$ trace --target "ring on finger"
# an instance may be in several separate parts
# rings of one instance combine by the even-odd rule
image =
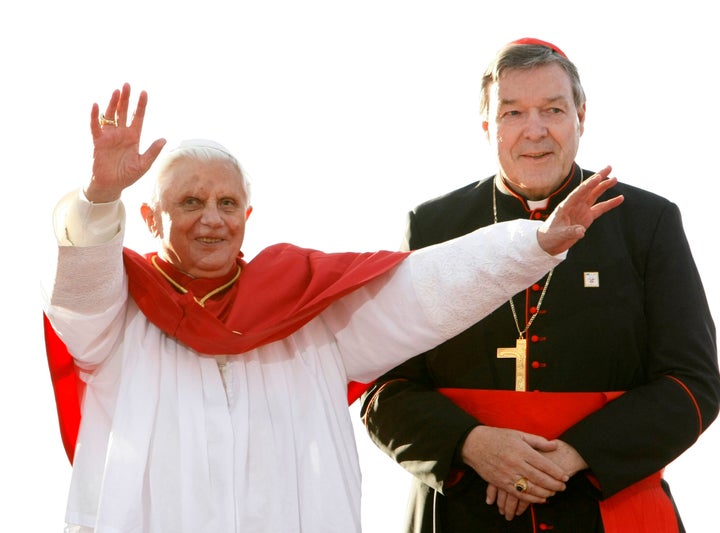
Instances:
[[[515,481],[513,485],[516,490],[517,491],[521,493],[527,492],[529,484],[529,481],[526,477],[522,477]]]
[[[117,127],[118,125],[117,119],[110,119],[106,118],[104,114],[100,116],[99,122],[101,126],[111,125]]]

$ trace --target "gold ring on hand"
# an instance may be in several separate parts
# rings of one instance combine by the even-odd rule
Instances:
[[[116,119],[110,119],[106,118],[104,114],[100,116],[99,122],[101,126],[111,125],[117,127],[118,123]]]
[[[522,493],[527,491],[529,483],[528,479],[525,477],[521,477],[514,483],[514,487],[517,491]]]

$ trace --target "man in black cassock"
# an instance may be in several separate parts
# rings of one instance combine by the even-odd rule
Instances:
[[[674,533],[684,530],[662,469],[691,446],[717,415],[720,397],[715,328],[676,205],[657,195],[620,182],[615,190],[625,196],[625,203],[595,223],[565,261],[540,282],[517,295],[485,319],[435,349],[413,358],[377,380],[363,396],[362,416],[374,442],[414,476],[407,518],[408,533],[520,532],[553,531],[584,533]],[[499,162],[498,174],[423,203],[409,214],[407,245],[412,250],[460,236],[477,228],[512,219],[544,219],[573,188],[593,173],[574,162],[585,121],[585,95],[575,66],[557,46],[535,39],[521,39],[503,47],[486,71],[482,86],[483,127]]]

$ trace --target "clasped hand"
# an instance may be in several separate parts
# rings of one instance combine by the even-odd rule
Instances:
[[[462,459],[471,467],[489,484],[486,496],[486,504],[496,504],[501,514],[510,520],[524,512],[531,503],[543,503],[550,497],[566,488],[565,484],[571,476],[588,466],[574,448],[560,440],[548,440],[543,437],[509,429],[482,426],[478,426],[469,433],[462,448]],[[523,492],[518,492],[514,485],[519,478],[527,478],[529,487]]]

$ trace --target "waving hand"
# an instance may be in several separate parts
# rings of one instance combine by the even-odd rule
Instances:
[[[93,104],[90,125],[94,145],[92,178],[84,190],[88,200],[97,203],[114,201],[119,198],[123,190],[134,183],[147,172],[165,144],[165,139],[156,139],[143,154],[138,151],[148,97],[145,91],[140,94],[135,112],[128,125],[128,111],[130,96],[130,85],[126,83],[121,90],[115,89],[101,117],[97,103]]]
[[[607,200],[596,203],[600,196],[617,183],[617,178],[608,178],[612,167],[608,166],[589,178],[570,193],[566,199],[561,202],[539,229],[537,236],[540,246],[547,252],[553,255],[566,251],[582,237],[589,226],[600,216],[621,204],[624,200],[623,196],[619,195]]]

